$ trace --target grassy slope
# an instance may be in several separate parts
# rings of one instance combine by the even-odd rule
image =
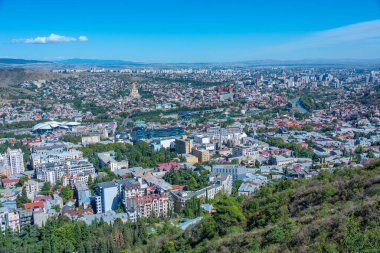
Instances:
[[[239,202],[230,198],[231,206],[236,205],[244,213],[245,219],[236,219],[238,213],[226,212],[226,208],[219,208],[218,213],[210,217],[206,218],[202,222],[178,237],[164,243],[163,252],[168,252],[170,248],[178,252],[377,252],[380,248],[380,160],[363,169],[340,169],[333,173],[324,173],[315,179],[296,181],[286,180],[269,185],[258,192],[257,196]],[[218,200],[215,204],[218,208],[222,204]]]

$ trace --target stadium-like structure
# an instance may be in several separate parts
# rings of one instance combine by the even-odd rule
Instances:
[[[54,131],[54,130],[59,129],[72,130],[73,127],[80,125],[80,123],[76,122],[64,122],[48,121],[50,122],[45,122],[36,124],[32,129],[33,134],[34,133],[41,134]]]

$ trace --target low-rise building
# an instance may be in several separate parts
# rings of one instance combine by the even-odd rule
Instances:
[[[9,188],[13,187],[18,183],[19,183],[20,180],[18,178],[14,179],[5,178],[1,180],[2,186],[5,188]]]
[[[91,193],[86,183],[84,182],[78,182],[75,184],[74,191],[75,197],[77,201],[77,205],[79,206],[83,206],[86,208],[90,205],[91,201],[90,196],[91,198]]]
[[[194,197],[198,198],[211,199],[215,198],[216,194],[222,191],[227,192],[225,193],[230,194],[232,190],[232,176],[227,174],[221,174],[219,175],[215,175],[211,180],[212,185],[206,187],[197,191],[189,191],[179,190],[170,192],[173,203],[173,207],[175,212],[180,212],[185,205],[187,201]]]
[[[101,136],[99,135],[93,135],[89,136],[84,136],[81,138],[81,142],[83,146],[90,145],[88,144],[93,144],[97,143],[101,141]]]
[[[156,167],[156,170],[162,172],[162,171],[179,170],[180,168],[180,164],[176,162],[169,162],[165,163],[158,163]]]
[[[38,182],[34,180],[28,180],[28,181],[24,183],[24,187],[26,191],[27,195],[29,199],[33,199],[33,198],[40,190],[40,186]]]
[[[186,163],[188,163],[193,164],[198,163],[198,157],[197,157],[194,155],[189,154],[185,154],[181,156],[184,158],[185,158]]]
[[[281,156],[272,156],[271,160],[272,164],[274,164],[280,166],[288,165],[289,164],[294,163],[298,160],[295,158],[288,158]]]
[[[232,180],[234,181],[240,179],[244,178],[243,177],[247,172],[247,170],[245,166],[237,165],[232,165],[228,164],[230,165],[213,165],[212,170],[213,173],[216,174],[227,174],[232,176]]]
[[[110,166],[110,170],[113,172],[120,169],[127,168],[128,168],[128,162],[127,160],[117,161],[115,158],[116,153],[114,151],[111,151],[107,152],[97,153],[97,155],[99,159],[99,164],[101,167]]]

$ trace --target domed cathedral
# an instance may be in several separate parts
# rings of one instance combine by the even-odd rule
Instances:
[[[137,88],[136,83],[133,83],[130,91],[130,97],[133,98],[139,98],[140,96],[139,92]]]

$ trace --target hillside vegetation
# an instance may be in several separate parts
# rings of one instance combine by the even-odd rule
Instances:
[[[140,220],[137,224],[116,222],[113,226],[104,223],[88,225],[80,221],[71,221],[62,216],[55,220],[51,220],[42,228],[31,226],[19,234],[6,231],[4,235],[0,234],[0,252],[77,252],[81,253],[132,252],[247,252],[379,252],[380,245],[380,161],[376,161],[362,169],[342,168],[332,173],[326,172],[310,180],[284,180],[265,186],[250,198],[220,195],[212,202],[217,211],[212,215],[206,214],[201,222],[182,232],[167,221],[163,222],[161,218],[152,218],[148,220]]]
[[[311,180],[284,180],[264,187],[253,197],[249,199],[242,199],[223,196],[214,203],[217,209],[217,213],[204,219],[201,223],[188,230],[182,235],[165,242],[162,252],[377,252],[380,248],[380,160],[362,169],[339,169],[332,173],[325,172]]]

